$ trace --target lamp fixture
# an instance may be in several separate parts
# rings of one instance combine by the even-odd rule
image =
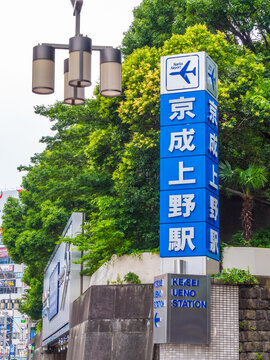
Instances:
[[[100,95],[107,97],[114,97],[122,94],[122,81],[121,58],[121,51],[110,46],[93,46],[92,41],[89,37],[80,35],[80,16],[83,0],[71,0],[74,11],[73,15],[76,17],[75,32],[75,36],[69,39],[69,44],[55,44],[43,43],[38,45],[33,48],[33,62],[32,85],[32,91],[37,94],[52,94],[54,91],[55,65],[55,49],[69,50],[69,59],[65,59],[64,64],[64,103],[72,105],[80,105],[84,103],[84,88],[91,85],[91,59],[92,51],[100,51]]]
[[[80,105],[84,104],[84,87],[78,87],[70,86],[69,83],[69,58],[68,58],[64,60],[64,103],[70,105]]]
[[[55,51],[54,47],[46,45],[38,45],[33,48],[33,76],[32,89],[34,93],[41,94],[50,94],[54,92],[54,86],[55,64]]]
[[[119,49],[110,48],[106,48],[101,50],[100,55],[100,94],[109,97],[113,97],[121,95],[122,89],[122,78],[121,73],[122,75],[121,64],[121,53]]]

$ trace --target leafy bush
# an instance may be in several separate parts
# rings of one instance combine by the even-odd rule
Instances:
[[[266,229],[261,229],[257,232],[253,234],[251,241],[251,246],[256,247],[258,247],[263,248],[261,247],[269,248],[270,246],[270,228],[264,228]]]
[[[141,280],[140,280],[138,275],[132,272],[127,273],[124,277],[124,281],[130,284],[140,284],[141,282]]]
[[[238,285],[243,284],[257,284],[258,280],[251,274],[249,270],[244,270],[233,268],[229,269],[224,269],[222,274],[213,275],[213,278],[219,279],[223,279],[225,283]]]
[[[234,246],[253,247],[266,248],[270,248],[270,228],[265,228],[259,230],[255,233],[252,235],[250,243],[247,242],[244,238],[240,230],[239,232],[238,232],[232,236],[231,244]]]

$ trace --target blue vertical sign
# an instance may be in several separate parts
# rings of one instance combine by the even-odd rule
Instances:
[[[12,344],[10,346],[10,356],[15,356],[15,346],[16,345]]]
[[[167,56],[161,58],[161,129],[160,152],[161,156],[160,175],[160,253],[161,257],[176,257],[207,256],[215,260],[219,260],[219,203],[218,180],[218,114],[217,91],[217,66],[211,58],[204,52]]]

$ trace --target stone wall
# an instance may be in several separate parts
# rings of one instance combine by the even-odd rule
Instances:
[[[240,301],[239,299],[240,331],[240,360],[270,360],[270,277],[257,277],[260,283],[258,286],[244,286],[240,287],[239,291]]]

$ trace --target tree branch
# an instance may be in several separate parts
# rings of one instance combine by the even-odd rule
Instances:
[[[239,191],[234,190],[230,188],[226,188],[226,190],[230,193],[234,195],[241,196],[239,197],[244,198],[245,196],[245,194]],[[253,201],[254,200],[263,204],[270,206],[270,202],[266,200],[261,199],[257,197],[253,197]]]

